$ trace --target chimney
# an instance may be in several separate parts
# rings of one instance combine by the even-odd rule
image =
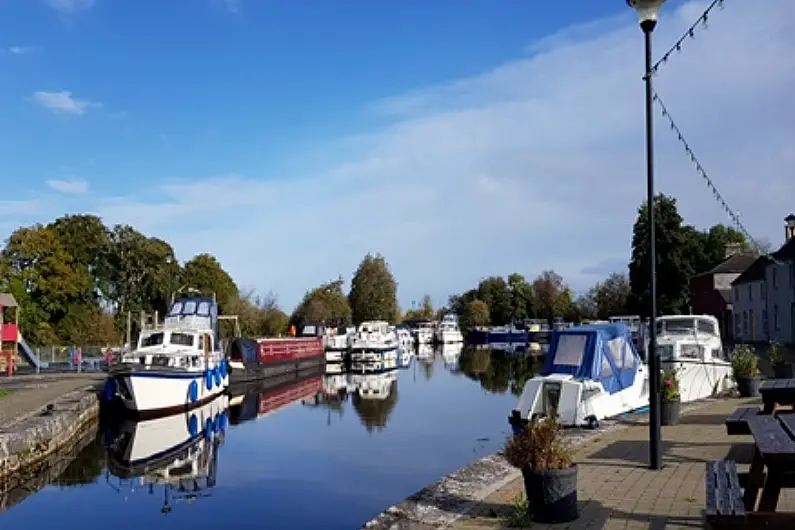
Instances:
[[[795,214],[789,214],[785,219],[785,243],[791,241],[795,236]]]
[[[725,247],[725,258],[728,258],[732,256],[740,253],[742,249],[742,245],[738,243],[727,243]]]

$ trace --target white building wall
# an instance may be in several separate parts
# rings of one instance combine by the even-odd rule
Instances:
[[[769,264],[766,270],[766,282],[768,294],[767,307],[770,326],[770,340],[776,340],[788,343],[795,343],[795,270],[793,266],[793,261]]]
[[[770,325],[766,288],[764,280],[750,282],[746,282],[732,287],[732,307],[735,342],[755,342],[768,341]]]

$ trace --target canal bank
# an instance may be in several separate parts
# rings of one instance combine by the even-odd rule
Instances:
[[[363,525],[360,530],[436,530],[444,528],[457,528],[458,520],[470,518],[471,514],[484,512],[488,500],[496,497],[512,499],[523,492],[520,470],[510,466],[500,453],[495,453],[459,470],[420,490],[403,501],[389,508]],[[571,429],[566,432],[573,449],[578,450],[578,457],[585,448],[606,438],[621,438],[626,432],[632,432],[634,436],[648,425],[648,413],[625,414],[614,420],[605,420],[598,430]],[[714,408],[725,409],[727,401],[736,402],[725,398],[710,398],[682,406],[682,414],[689,414]],[[503,512],[510,508],[510,501],[507,509],[503,506]],[[499,527],[498,519],[495,524]],[[508,420],[506,412],[506,426]]]
[[[97,421],[99,416],[98,390],[103,374],[48,374],[15,377],[0,379],[0,458],[0,480],[7,482],[10,476],[23,473],[42,465],[48,458],[67,447],[89,426]]]

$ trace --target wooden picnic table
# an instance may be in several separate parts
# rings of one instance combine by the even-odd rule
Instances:
[[[776,512],[781,489],[795,487],[795,412],[781,412],[776,415],[759,414],[746,420],[748,428],[754,439],[756,447],[748,475],[743,496],[745,508],[750,511],[754,510],[760,487],[762,492],[758,507],[759,512]]]
[[[762,399],[765,413],[770,414],[776,409],[776,406],[790,406],[795,408],[795,379],[775,379],[763,381],[759,389]]]

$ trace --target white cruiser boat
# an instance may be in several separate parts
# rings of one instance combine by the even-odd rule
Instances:
[[[384,321],[370,321],[361,323],[353,337],[351,343],[351,360],[354,362],[374,362],[397,359],[398,339],[397,334],[393,331],[391,331],[388,323]]]
[[[185,298],[172,303],[162,325],[156,322],[151,326],[142,326],[136,350],[122,355],[120,362],[109,367],[109,374],[105,382],[104,399],[109,402],[120,402],[125,409],[142,417],[172,414],[205,404],[226,390],[229,384],[228,366],[220,346],[217,303],[211,298]]]
[[[594,324],[585,326],[572,327],[552,333],[549,349],[542,374],[527,381],[517,404],[511,415],[511,423],[516,430],[523,423],[545,417],[556,411],[562,424],[568,426],[598,427],[600,420],[649,406],[648,370],[641,360],[633,343],[629,329],[624,324]]]
[[[338,363],[343,362],[350,348],[356,328],[352,327],[339,327],[339,328],[327,330],[324,336],[324,345],[326,361],[332,363]]]
[[[395,331],[397,334],[398,339],[399,347],[404,350],[408,350],[414,346],[414,338],[411,333],[410,330],[404,327],[396,327]]]
[[[463,343],[444,343],[440,345],[440,352],[446,365],[451,366],[456,365],[463,350]]]
[[[436,341],[442,344],[450,344],[463,343],[463,336],[459,328],[458,321],[454,315],[448,314],[442,320],[436,330]]]
[[[434,340],[435,328],[434,322],[427,321],[418,323],[417,327],[413,330],[415,341],[417,345],[432,344]]]
[[[105,438],[108,471],[118,479],[118,484],[112,484],[109,476],[107,482],[120,492],[130,493],[142,486],[148,486],[149,494],[154,493],[154,487],[163,487],[164,499],[161,512],[167,515],[172,509],[172,505],[179,501],[190,502],[198,498],[209,496],[216,483],[218,450],[223,443],[228,423],[228,397],[222,394],[212,401],[191,411],[144,421],[125,421],[119,425],[106,427]]]
[[[685,403],[719,394],[733,387],[731,363],[724,355],[718,320],[711,315],[668,315],[656,318],[657,334],[657,349],[660,358],[661,368],[676,370],[680,388],[680,400]]]
[[[417,349],[417,357],[420,359],[432,359],[434,355],[434,350],[432,344],[418,344]]]

